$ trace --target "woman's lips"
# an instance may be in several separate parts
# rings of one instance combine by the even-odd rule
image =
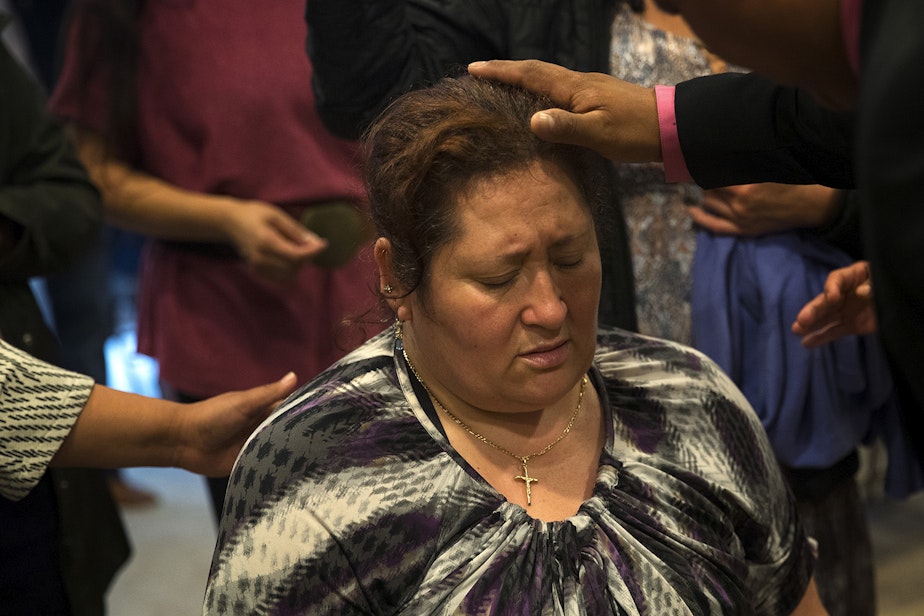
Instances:
[[[570,354],[571,346],[568,340],[554,344],[537,347],[533,350],[520,354],[520,358],[533,365],[539,368],[545,369],[549,369],[557,367],[564,363],[568,358]]]

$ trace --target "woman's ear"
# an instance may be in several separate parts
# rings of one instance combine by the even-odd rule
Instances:
[[[374,258],[379,271],[379,292],[394,312],[399,321],[409,321],[412,317],[411,302],[396,276],[393,260],[393,253],[390,242],[387,238],[381,237],[376,240],[374,247]]]
[[[390,240],[383,237],[379,237],[374,244],[374,257],[379,273],[379,293],[386,301],[392,309],[397,313],[401,303],[400,300],[402,295],[400,287],[395,275],[394,270]]]

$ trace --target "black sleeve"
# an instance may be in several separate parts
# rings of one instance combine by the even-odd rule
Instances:
[[[821,226],[810,230],[822,239],[842,250],[852,258],[858,260],[863,258],[860,217],[860,209],[858,194],[855,190],[845,190],[841,192],[841,207],[836,218]]]
[[[44,274],[69,264],[96,239],[102,222],[102,205],[99,193],[90,181],[60,124],[46,112],[42,92],[4,46],[0,45],[0,173],[0,219],[17,229],[15,245],[0,257],[0,281],[25,280],[29,277]]]
[[[808,93],[794,88],[781,87],[755,74],[727,73],[698,78],[677,84],[675,94],[675,108],[679,141],[688,168],[695,181],[704,188],[760,182],[775,182],[795,184],[821,184],[838,188],[853,188],[852,142],[853,138],[853,114],[830,111],[818,105]]]

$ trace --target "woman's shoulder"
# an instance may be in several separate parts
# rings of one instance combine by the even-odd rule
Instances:
[[[724,451],[721,455],[733,455],[739,441],[763,453],[768,447],[762,426],[748,401],[727,375],[707,356],[694,348],[674,342],[619,330],[600,331],[595,365],[600,372],[618,430],[622,430],[628,440],[649,453],[670,456],[696,450],[696,456],[717,454],[716,445]]]
[[[775,471],[775,460],[764,430],[756,414],[741,392],[713,361],[699,351],[681,344],[628,332],[601,332],[595,364],[601,375],[608,405],[611,410],[618,454],[621,459],[656,468],[671,476],[701,476],[719,493],[735,494],[750,507],[765,500],[764,496],[753,492],[754,486],[765,486]]]
[[[701,351],[681,343],[618,329],[601,329],[598,333],[597,350],[595,356],[595,365],[599,369],[608,389],[618,392],[625,392],[630,398],[649,397],[665,402],[675,402],[685,413],[702,407],[707,399],[721,398],[750,415],[754,415],[751,406],[739,389],[715,362]]]
[[[598,332],[595,362],[605,377],[643,382],[654,379],[657,373],[667,373],[675,376],[678,383],[683,378],[702,383],[727,385],[727,378],[714,361],[698,350],[681,343],[616,328],[602,328]]]
[[[299,429],[317,429],[329,424],[344,421],[354,422],[361,421],[364,414],[374,414],[402,397],[397,383],[391,339],[384,331],[368,341],[301,386],[286,399],[254,433],[255,437],[266,432]]]
[[[377,336],[323,372],[292,394],[254,432],[243,448],[232,473],[232,486],[244,481],[238,495],[257,502],[306,474],[335,476],[376,460],[388,459],[397,452],[418,446],[420,430],[413,430],[415,418],[398,386],[390,340]]]

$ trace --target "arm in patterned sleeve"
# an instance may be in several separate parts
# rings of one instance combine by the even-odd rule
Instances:
[[[91,392],[93,380],[89,377],[73,373],[42,362],[0,340],[0,495],[12,499],[21,499],[39,481],[75,423]]]
[[[695,564],[694,554],[704,548],[710,563],[725,563],[730,575],[704,578],[698,583],[700,589],[715,587],[717,596],[730,596],[739,591],[749,614],[768,615],[790,614],[806,598],[818,597],[811,582],[814,557],[811,545],[796,514],[796,508],[760,420],[743,394],[718,365],[700,351],[676,343],[615,331],[604,338],[596,361],[607,380],[609,402],[615,410],[617,431],[620,436],[621,484],[625,490],[637,490],[636,484],[659,495],[649,503],[639,502],[637,510],[658,520],[657,528],[676,527],[672,538],[684,544],[692,539],[695,550],[686,556]],[[670,509],[660,505],[673,499],[689,507],[690,518],[671,518]]]
[[[715,432],[728,438],[726,445],[727,476],[737,478],[738,517],[736,523],[737,534],[743,547],[748,567],[746,583],[752,594],[755,614],[820,614],[821,604],[812,576],[815,555],[814,548],[798,518],[795,502],[787,486],[763,427],[748,401],[729,377],[707,357],[698,353],[718,395],[709,414],[713,419]]]
[[[296,379],[291,373],[274,383],[212,398],[193,405],[183,405],[129,394],[94,385],[91,378],[61,370],[3,343],[0,355],[0,495],[21,499],[38,481],[50,464],[104,468],[139,465],[178,466],[206,474],[226,475],[245,438],[277,402],[291,391]],[[61,126],[46,113],[42,96],[38,88],[4,46],[0,45],[0,190],[0,336],[45,357],[53,356],[54,342],[28,286],[28,278],[67,264],[94,238],[101,222],[102,206],[99,195],[73,151]],[[6,20],[0,13],[0,30]]]
[[[356,450],[344,441],[359,426],[373,426],[374,404],[360,412],[361,404],[340,403],[340,391],[361,390],[356,380],[338,375],[325,383],[326,371],[313,382],[322,384],[317,389],[307,385],[291,396],[266,424],[259,428],[244,447],[231,475],[226,506],[221,521],[202,614],[236,615],[269,613],[284,606],[300,613],[354,615],[385,612],[379,595],[365,588],[359,571],[368,568],[351,555],[352,535],[368,528],[356,523],[368,497],[356,500],[365,479],[355,471]]]
[[[244,441],[275,405],[293,389],[297,378],[291,372],[278,381],[243,391],[226,393],[194,404],[183,404],[122,392],[94,384],[92,378],[64,370],[41,361],[0,340],[0,496],[13,499],[22,498],[39,480],[49,465],[106,468],[130,466],[174,466],[204,474],[219,476],[227,474]]]

